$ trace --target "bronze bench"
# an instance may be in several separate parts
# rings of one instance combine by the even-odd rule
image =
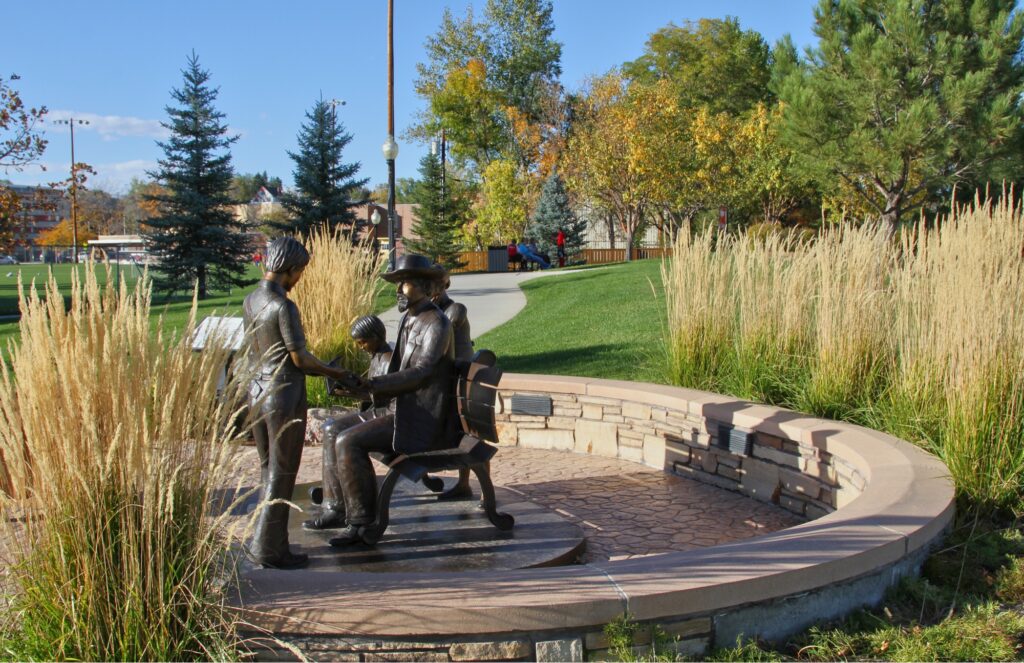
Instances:
[[[377,505],[377,518],[374,523],[366,526],[363,533],[363,540],[370,545],[379,541],[388,526],[390,502],[398,478],[404,477],[415,483],[421,481],[428,473],[467,468],[476,475],[481,489],[483,507],[490,522],[499,530],[508,531],[514,527],[514,518],[509,514],[498,511],[494,489],[489,470],[489,462],[498,449],[470,435],[464,435],[458,447],[427,453],[408,455],[394,453],[386,454],[371,454],[378,461],[388,466],[388,471],[378,490]]]

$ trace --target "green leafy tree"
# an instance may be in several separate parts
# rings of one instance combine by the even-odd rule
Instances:
[[[428,108],[408,135],[423,141],[433,139],[444,126],[452,143],[452,154],[458,163],[469,165],[474,172],[482,173],[489,163],[499,158],[513,157],[521,161],[529,156],[517,151],[515,122],[521,119],[533,125],[543,120],[550,105],[548,100],[560,74],[561,44],[553,39],[554,27],[551,0],[487,0],[482,21],[477,21],[471,6],[461,20],[446,10],[439,30],[425,44],[427,61],[417,65],[416,92],[428,102]]]
[[[771,97],[770,50],[759,32],[742,29],[736,18],[720,19],[704,19],[679,26],[671,24],[650,35],[642,57],[624,64],[621,72],[628,82],[628,95],[633,106],[642,109],[653,103],[661,108],[655,115],[641,110],[650,119],[641,126],[643,135],[631,140],[640,147],[627,152],[646,182],[645,222],[657,225],[668,239],[682,228],[689,228],[701,210],[727,204],[735,216],[734,202],[740,193],[735,185],[740,168],[728,131],[720,131]],[[709,156],[725,169],[709,169]],[[666,104],[665,93],[675,96],[672,104]]]
[[[368,179],[355,179],[360,167],[359,162],[348,164],[342,163],[342,151],[352,138],[338,121],[330,104],[320,98],[306,114],[307,122],[303,124],[298,135],[299,151],[287,153],[296,165],[293,175],[296,191],[283,194],[281,201],[291,218],[281,229],[289,232],[306,234],[319,225],[333,230],[339,229],[351,238],[358,220],[352,209],[359,202],[352,200],[351,193],[360,191]]]
[[[1020,59],[1024,22],[1014,0],[876,0],[872,2],[822,0],[815,11],[815,32],[820,41],[800,65],[778,83],[784,107],[783,137],[803,170],[825,191],[849,191],[893,232],[899,220],[916,206],[948,196],[954,186],[971,185],[1020,173],[1024,68]]]
[[[466,233],[481,251],[485,246],[506,244],[511,240],[520,240],[524,235],[528,221],[528,207],[524,192],[524,182],[515,164],[508,160],[500,159],[488,164],[483,174],[480,199],[475,222],[466,226]]]
[[[553,7],[550,0],[488,0],[485,11],[489,60],[494,88],[500,92],[505,104],[516,109],[532,122],[540,121],[544,111],[545,83],[557,81],[560,74],[561,44],[553,39],[555,26],[552,17]]]
[[[570,257],[580,252],[585,242],[586,221],[576,217],[571,206],[568,195],[561,177],[556,173],[552,173],[545,181],[540,197],[533,216],[532,223],[527,232],[527,237],[535,241],[541,254],[554,257],[557,251],[556,238],[559,229],[565,233],[565,256]]]
[[[429,153],[420,160],[420,179],[413,192],[412,200],[417,206],[412,231],[419,239],[406,239],[405,244],[409,250],[429,257],[450,270],[462,267],[466,264],[459,259],[460,251],[460,230],[465,221],[469,206],[467,198],[460,192],[443,189],[440,157]]]
[[[682,114],[673,92],[663,80],[651,85],[629,85],[616,71],[590,81],[578,101],[572,134],[561,167],[567,183],[575,198],[610,216],[626,239],[627,248],[632,246],[657,213],[657,206],[672,201],[671,187],[685,186],[676,182],[687,174],[678,165],[688,163],[677,158],[683,153]],[[632,259],[631,251],[626,251],[627,260]]]
[[[238,136],[227,136],[227,126],[221,121],[225,116],[213,106],[219,90],[209,86],[210,73],[200,68],[198,57],[193,51],[183,72],[183,88],[172,90],[172,97],[180,106],[166,108],[170,121],[162,124],[172,132],[166,142],[158,142],[164,153],[157,170],[148,174],[164,188],[147,197],[159,205],[159,215],[147,221],[149,232],[145,235],[148,250],[159,258],[154,283],[157,289],[168,292],[185,290],[197,283],[199,299],[205,299],[210,288],[239,287],[253,283],[245,274],[251,250],[244,233],[249,227],[236,219],[230,208],[232,202],[230,191],[233,174],[229,149]]]
[[[669,80],[679,97],[679,103],[684,108],[706,107],[713,113],[724,112],[737,115],[770,98],[769,83],[771,75],[769,47],[760,34],[752,30],[742,30],[736,17],[722,19],[702,19],[679,26],[671,24],[651,34],[642,57],[623,65],[622,72],[625,77],[638,83],[649,84],[662,79]]]
[[[414,192],[418,184],[418,179],[407,177],[400,177],[396,179],[395,188],[395,200],[396,204],[413,202]],[[382,205],[386,205],[388,196],[388,186],[386,182],[378,184],[367,194],[366,198]]]

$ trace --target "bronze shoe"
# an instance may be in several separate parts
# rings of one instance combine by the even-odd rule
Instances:
[[[344,511],[339,511],[332,509],[325,509],[320,515],[314,518],[304,521],[302,525],[304,529],[311,530],[318,530],[339,528],[344,527],[346,523]]]

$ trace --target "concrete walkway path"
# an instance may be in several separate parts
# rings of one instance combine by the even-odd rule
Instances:
[[[529,272],[487,273],[473,274],[457,274],[452,276],[449,294],[452,299],[466,306],[471,327],[471,332],[474,339],[511,319],[526,306],[526,298],[519,286],[522,282],[536,278],[578,273],[574,270],[540,270]],[[393,342],[396,337],[401,315],[396,306],[379,315],[387,328],[389,341]]]

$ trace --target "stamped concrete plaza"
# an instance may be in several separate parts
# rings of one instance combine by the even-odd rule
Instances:
[[[803,520],[776,506],[752,500],[740,494],[618,459],[561,451],[510,447],[501,449],[492,464],[492,477],[499,492],[499,509],[518,502],[529,502],[550,511],[581,529],[587,542],[578,561],[584,563],[632,558],[655,554],[713,546],[754,537],[797,524]],[[297,483],[319,482],[322,464],[320,447],[306,447]],[[255,448],[242,449],[246,480],[257,486],[259,474]],[[322,541],[323,550],[310,549],[313,539],[297,541],[303,552],[317,556],[339,554]],[[445,528],[449,504],[423,507],[436,515],[435,528]],[[488,528],[493,541],[508,539],[508,534]],[[457,502],[466,510],[475,510],[475,501]],[[352,570],[372,570],[360,560]],[[292,520],[298,522],[308,516],[293,511]],[[447,570],[462,570],[466,566],[452,565]],[[441,474],[453,482],[454,473]],[[377,464],[379,479],[385,469]]]

